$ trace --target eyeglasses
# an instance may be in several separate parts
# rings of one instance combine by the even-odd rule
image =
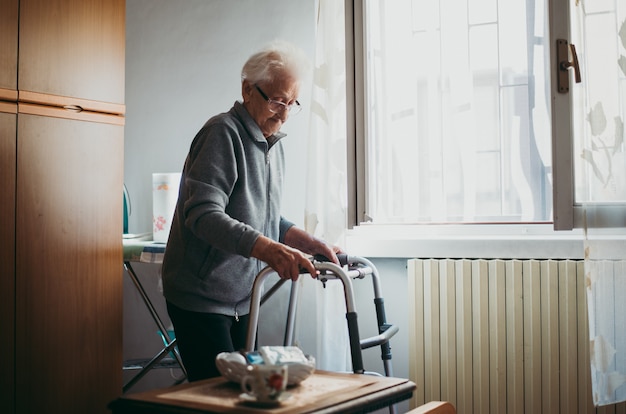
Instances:
[[[267,95],[261,90],[259,86],[255,84],[256,89],[264,99],[268,102],[269,106],[269,110],[274,113],[281,113],[286,110],[290,115],[294,115],[300,112],[302,108],[300,104],[296,99],[294,103],[288,105],[280,101],[269,99]]]

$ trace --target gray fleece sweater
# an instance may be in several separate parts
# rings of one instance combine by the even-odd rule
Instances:
[[[293,224],[280,216],[280,207],[284,170],[284,153],[280,139],[285,135],[280,133],[266,139],[258,126],[240,102],[236,102],[231,109],[208,120],[193,140],[182,173],[178,200],[172,223],[162,268],[163,290],[166,299],[180,308],[192,311],[216,313],[227,315],[244,315],[248,313],[251,292],[255,276],[266,264],[250,257],[253,245],[261,234],[277,241],[283,241],[285,233]]]

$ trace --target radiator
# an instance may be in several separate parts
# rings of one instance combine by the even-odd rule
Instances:
[[[513,260],[413,259],[408,261],[409,311],[409,377],[418,385],[410,406],[417,406],[433,400],[450,401],[460,414],[572,413],[626,413],[626,405],[622,403],[611,406],[594,407],[591,392],[591,370],[589,360],[589,334],[584,281],[584,262],[569,260]]]

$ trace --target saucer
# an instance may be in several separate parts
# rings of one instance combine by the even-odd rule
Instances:
[[[262,401],[258,401],[256,397],[252,395],[247,393],[243,393],[239,395],[240,402],[247,404],[260,407],[275,407],[281,405],[285,401],[291,397],[291,394],[287,392],[283,392],[276,400]]]

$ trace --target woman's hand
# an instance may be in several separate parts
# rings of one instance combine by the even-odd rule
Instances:
[[[276,242],[264,236],[260,236],[253,248],[251,254],[254,257],[266,263],[277,272],[280,278],[295,281],[297,280],[301,271],[308,273],[313,277],[317,277],[317,272],[311,260],[302,252],[285,244]]]
[[[326,257],[330,261],[340,266],[340,264],[336,254],[344,253],[340,247],[330,245],[324,241],[313,236],[301,229],[293,226],[285,233],[285,244],[286,244],[303,252],[314,256],[319,255]]]

